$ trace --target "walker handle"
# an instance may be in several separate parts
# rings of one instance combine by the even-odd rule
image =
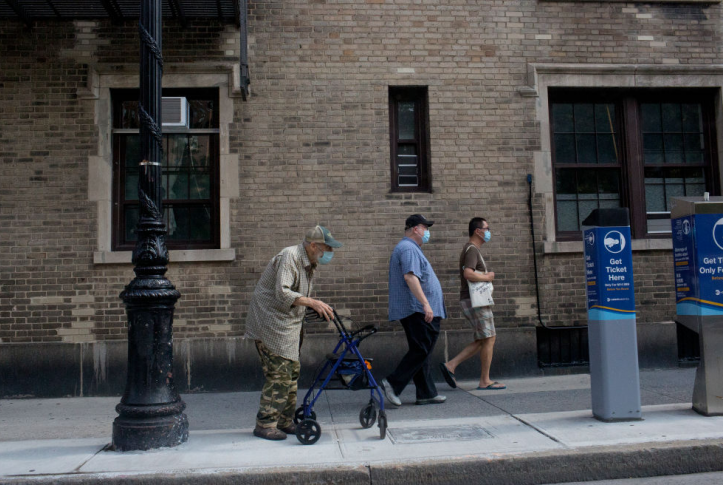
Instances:
[[[335,309],[332,308],[333,312],[333,321],[334,323],[343,335],[349,335],[349,333]]]
[[[378,331],[378,327],[373,324],[371,324],[362,328],[351,333],[350,336],[352,337],[364,332],[370,332],[370,335],[377,332]]]
[[[362,334],[358,340],[357,345],[361,343],[365,339],[378,332],[379,328],[373,324],[371,324],[366,326],[361,329],[354,331],[350,336],[350,338]],[[364,332],[369,332],[365,334]]]

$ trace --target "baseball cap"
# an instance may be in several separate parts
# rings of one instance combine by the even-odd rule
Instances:
[[[342,243],[339,242],[333,238],[329,230],[322,226],[318,225],[306,232],[305,241],[310,242],[327,244],[329,246],[333,248],[337,248],[342,247]]]
[[[429,227],[433,225],[435,221],[429,221],[423,216],[419,214],[415,214],[410,216],[406,219],[405,226],[405,230],[416,226],[420,224],[423,224]]]

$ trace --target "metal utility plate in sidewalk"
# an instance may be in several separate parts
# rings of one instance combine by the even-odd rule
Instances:
[[[343,456],[348,461],[358,460],[362,456],[366,462],[393,462],[423,460],[434,458],[450,458],[474,456],[498,456],[502,454],[516,454],[565,448],[532,428],[509,416],[502,415],[472,418],[463,418],[424,420],[392,421],[393,413],[389,412],[390,420],[386,440],[381,440],[372,430],[379,430],[376,426],[366,431],[352,426],[338,427],[337,431]]]
[[[531,414],[519,414],[518,418],[556,439],[561,443],[571,448],[654,442],[664,442],[682,440],[718,439],[723,438],[723,417],[705,417],[693,411],[691,404],[667,404],[642,407],[642,420],[606,423],[595,419],[590,410]]]
[[[454,425],[456,426],[438,427],[426,427],[409,429],[407,428],[397,428],[389,429],[388,433],[393,443],[398,444],[405,444],[427,442],[464,441],[493,438],[493,435],[486,429],[478,425]]]

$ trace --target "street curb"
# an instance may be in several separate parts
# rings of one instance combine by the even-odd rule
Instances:
[[[571,450],[560,450],[496,458],[465,458],[401,463],[386,463],[329,467],[312,466],[223,470],[194,470],[163,473],[136,473],[74,474],[9,478],[0,478],[0,485],[36,485],[59,484],[81,485],[102,483],[110,485],[162,485],[192,481],[198,485],[214,484],[231,485],[242,484],[261,485],[282,483],[297,484],[345,484],[383,485],[479,483],[483,481],[487,485],[531,485],[627,478],[637,478],[723,471],[723,440],[693,440],[618,446],[594,447]]]
[[[370,485],[369,467],[363,465],[327,467],[310,466],[246,469],[207,469],[179,471],[164,473],[109,473],[73,474],[16,478],[12,479],[0,478],[0,485],[48,485],[52,484],[75,485],[96,485],[100,483],[104,485],[166,485],[184,483],[192,483],[196,485],[258,485],[299,484],[322,485],[333,484]]]
[[[497,459],[472,459],[378,466],[371,466],[371,483],[388,485],[413,483],[456,484],[469,482],[472,477],[481,480],[487,485],[532,485],[627,478],[635,478],[723,471],[723,440],[697,440],[662,443],[646,443],[634,445],[595,447],[561,451],[550,451],[526,455],[510,456]]]

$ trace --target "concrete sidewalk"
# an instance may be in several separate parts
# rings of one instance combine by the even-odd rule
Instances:
[[[507,391],[473,391],[475,382],[464,383],[455,391],[440,383],[440,392],[449,396],[446,404],[415,407],[413,386],[402,395],[403,407],[388,409],[389,428],[385,440],[380,440],[378,426],[362,430],[357,415],[368,400],[368,391],[327,391],[314,408],[322,428],[322,437],[315,445],[303,446],[293,436],[282,442],[265,441],[251,436],[259,393],[195,394],[184,396],[191,428],[189,441],[178,448],[122,453],[108,451],[117,398],[78,398],[31,400],[0,400],[0,483],[93,483],[102,479],[111,483],[172,483],[191,479],[200,483],[275,483],[292,479],[296,483],[458,483],[466,481],[493,483],[528,484],[704,472],[723,470],[723,417],[704,417],[692,411],[690,402],[695,369],[641,371],[642,422],[603,423],[591,417],[589,374],[505,380]]]

